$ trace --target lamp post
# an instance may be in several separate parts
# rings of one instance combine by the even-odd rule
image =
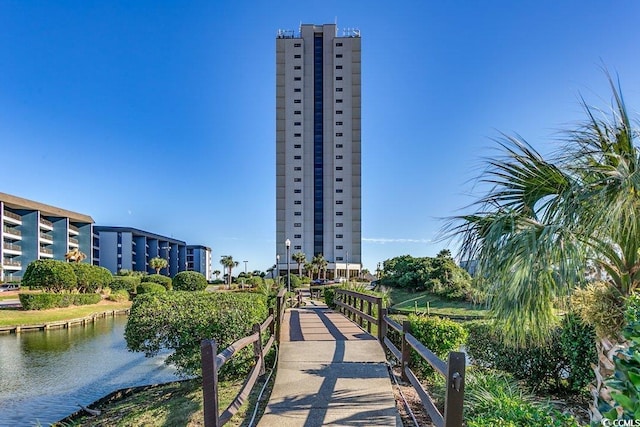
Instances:
[[[244,287],[247,275],[247,265],[248,261],[246,260],[242,261],[244,262],[245,269],[244,273],[245,273],[243,280],[243,289]]]
[[[286,248],[287,260],[287,289],[289,293],[290,291],[290,249],[291,241],[288,239],[286,239],[285,244]]]
[[[276,256],[276,261],[277,283],[276,283],[279,288],[280,278],[280,273],[279,264],[280,256],[278,253]]]

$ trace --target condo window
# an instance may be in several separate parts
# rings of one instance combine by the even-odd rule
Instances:
[[[343,148],[343,144],[336,144],[336,148]]]
[[[343,79],[343,77],[341,76],[337,76],[336,79],[336,81],[342,81]]]
[[[336,99],[336,103],[341,103],[344,101],[341,99]]]
[[[294,189],[294,193],[296,194],[300,194],[301,193],[301,189]]]
[[[336,227],[338,228],[343,227],[343,223],[336,223]]]
[[[336,58],[342,58],[343,56],[343,54],[336,54]]]
[[[294,122],[294,126],[300,126],[301,124],[301,122]]]
[[[337,120],[336,125],[339,126],[343,125],[343,122],[342,121],[338,121]]]
[[[301,47],[301,43],[294,43],[294,47]]]
[[[299,110],[295,110],[294,113],[296,115],[300,115],[301,113],[301,111]]]
[[[301,178],[294,178],[294,182],[301,182]]]
[[[336,47],[342,47],[343,45],[343,43],[341,42],[337,42],[336,45]]]
[[[336,155],[336,159],[338,160],[343,159],[343,156],[341,155]]]
[[[341,245],[339,245],[337,246],[336,247],[337,250],[342,250],[343,248],[343,246]]]
[[[301,171],[302,168],[298,166],[296,166],[295,168],[294,166],[294,171]]]
[[[341,132],[337,132],[336,135],[336,137],[342,137],[343,135],[343,133]]]
[[[339,211],[337,213],[336,211],[336,216],[343,216],[343,212]]]
[[[293,204],[297,205],[301,205],[302,202],[299,200],[297,200],[293,202],[295,203]]]
[[[336,189],[336,193],[343,193],[343,189]]]
[[[294,137],[301,137],[301,133],[294,133]]]
[[[294,227],[301,227],[301,223],[294,223]]]
[[[336,166],[336,171],[340,171],[344,169],[343,168],[342,166]]]
[[[301,58],[301,55],[300,54],[296,54],[295,53],[294,58]]]
[[[301,144],[296,144],[295,143],[294,148],[298,148],[297,149],[301,148]]]
[[[344,113],[343,112],[342,110],[336,110],[336,115],[340,115]]]
[[[336,68],[337,70],[341,70],[343,67],[341,65],[337,65]]]
[[[343,201],[341,200],[337,200],[336,203],[338,205],[342,205],[343,203]]]
[[[337,89],[336,87],[336,92],[343,92],[343,88],[339,87]]]
[[[296,155],[295,154],[294,159],[298,160],[301,159],[301,156],[299,155]]]
[[[297,216],[301,216],[302,214],[303,213],[298,211],[293,213],[295,214],[293,215]]]
[[[299,245],[297,245],[293,247],[295,248],[293,249],[297,250],[301,250],[303,248]]]
[[[336,261],[343,261],[343,257],[336,257]]]
[[[298,104],[301,103],[301,100],[299,99],[296,99],[295,98],[294,103]]]
[[[294,66],[294,70],[301,70],[301,66]]]
[[[294,88],[294,92],[301,92],[301,88]]]
[[[343,178],[336,178],[336,182],[342,182],[343,180]]]
[[[294,77],[294,81],[301,81],[301,77]]]
[[[343,238],[343,234],[336,234],[336,238]]]
[[[295,233],[294,238],[301,238],[301,234],[296,234]]]

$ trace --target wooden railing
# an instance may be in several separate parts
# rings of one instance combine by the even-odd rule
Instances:
[[[372,333],[372,325],[377,328],[376,334],[382,346],[400,362],[402,379],[412,384],[420,398],[423,406],[431,418],[434,425],[438,427],[462,427],[463,417],[464,384],[465,372],[465,354],[461,352],[450,352],[446,363],[437,356],[410,333],[410,323],[406,320],[402,325],[387,316],[387,312],[382,303],[382,298],[344,289],[336,289],[334,299],[337,309],[347,317],[362,326],[365,321],[367,332]],[[432,366],[436,372],[445,377],[446,381],[446,390],[444,415],[438,410],[431,397],[414,374],[410,367],[411,349]],[[401,340],[401,346],[400,350],[386,335],[389,328],[399,332]]]
[[[279,341],[281,326],[285,308],[285,290],[281,290],[277,295],[275,312],[272,308],[268,317],[262,324],[257,323],[253,325],[252,334],[236,341],[220,353],[216,354],[218,350],[216,340],[202,340],[201,345],[201,357],[203,384],[204,408],[204,421],[205,427],[217,427],[222,426],[229,421],[247,399],[259,376],[265,374],[265,356],[269,351],[276,340]],[[253,343],[254,354],[256,363],[246,379],[243,386],[229,406],[220,415],[219,408],[218,373],[220,368],[241,350]],[[268,329],[270,335],[266,344],[262,346],[262,333]]]

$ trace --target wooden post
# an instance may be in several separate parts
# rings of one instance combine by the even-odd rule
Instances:
[[[271,307],[269,309],[269,316],[272,316],[272,320],[270,324],[269,325],[269,332],[272,337],[275,333],[275,326],[276,318],[274,314],[274,309],[275,308]]]
[[[373,302],[369,301],[367,303],[368,310],[367,308],[367,314],[370,316],[372,316],[372,303]],[[370,333],[371,333],[372,328],[371,325],[371,321],[368,321],[367,324],[367,332]]]
[[[379,297],[376,302],[377,304],[377,312],[378,340],[383,344],[386,333],[385,323],[383,318],[386,313],[386,309],[383,309],[382,302]]]
[[[410,357],[410,347],[406,339],[406,334],[410,333],[410,322],[406,320],[403,323],[402,341],[401,350],[402,354],[401,361],[401,377],[403,381],[408,382],[408,378],[405,372],[405,368],[409,367]]]
[[[265,363],[264,358],[262,354],[262,344],[260,327],[260,323],[254,323],[252,330],[253,334],[257,333],[258,337],[254,344],[254,355],[256,359],[256,363],[260,364],[260,371],[259,375],[261,376],[265,374]]]
[[[282,320],[281,316],[282,304],[282,298],[278,296],[276,298],[276,313],[274,321],[276,322],[276,332],[275,339],[278,343],[279,345],[280,341],[281,326]]]
[[[215,360],[217,353],[217,344],[215,340],[201,340],[201,359],[202,371],[203,391],[204,403],[203,401],[204,413],[204,421],[205,427],[219,427],[218,388],[218,374]]]
[[[364,299],[360,299],[359,302],[359,310],[362,312],[364,312]],[[359,322],[358,322],[360,327],[364,326],[363,325],[363,317],[361,316],[359,316]]]
[[[463,422],[463,406],[465,379],[465,354],[462,352],[450,352],[448,357],[447,374],[447,385],[445,402],[444,423],[445,427],[461,427]]]

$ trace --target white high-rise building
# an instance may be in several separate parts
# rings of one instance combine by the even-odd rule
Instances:
[[[353,277],[361,268],[361,38],[357,29],[346,29],[338,36],[336,24],[315,25],[303,24],[298,32],[279,30],[276,39],[276,249],[281,273],[287,266],[286,240],[290,241],[289,256],[297,252],[303,252],[308,260],[321,253],[328,262],[328,277],[345,277],[348,270]],[[291,260],[293,272],[298,266]]]

